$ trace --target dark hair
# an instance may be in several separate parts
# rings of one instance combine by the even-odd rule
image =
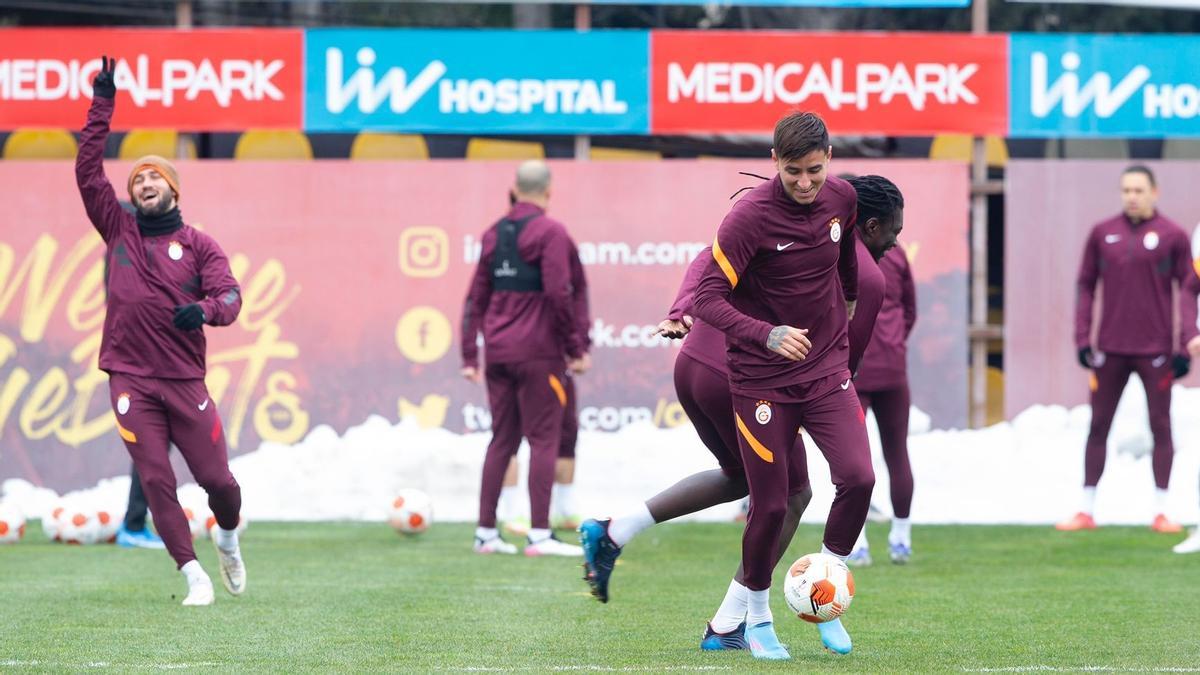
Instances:
[[[830,147],[828,130],[823,120],[816,113],[796,111],[787,115],[776,124],[773,141],[773,147],[777,158],[784,160],[799,159],[816,150],[824,152]]]
[[[904,207],[904,199],[898,187],[887,178],[876,175],[866,175],[852,178],[847,181],[855,188],[857,195],[858,223],[865,223],[869,218],[874,217],[882,221],[887,220],[893,216],[895,212]]]
[[[1139,173],[1145,175],[1149,182],[1152,188],[1157,186],[1156,180],[1154,175],[1150,168],[1144,165],[1137,164],[1129,166],[1122,171],[1122,175],[1134,173]]]

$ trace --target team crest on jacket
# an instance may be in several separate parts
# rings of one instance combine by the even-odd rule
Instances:
[[[839,218],[835,217],[829,222],[830,236],[831,240],[835,243],[839,243],[842,233],[842,229]]]
[[[168,254],[169,258],[176,261],[181,260],[183,253],[182,245],[177,241],[170,241],[168,245]]]
[[[761,425],[765,425],[771,421],[773,415],[770,403],[766,401],[759,401],[755,409],[755,420]]]
[[[126,392],[122,392],[117,399],[117,412],[122,415],[127,414],[130,409],[131,403],[131,398],[130,394]]]
[[[1150,231],[1145,234],[1143,240],[1144,247],[1148,250],[1154,250],[1158,247],[1160,240],[1158,233],[1154,231]]]

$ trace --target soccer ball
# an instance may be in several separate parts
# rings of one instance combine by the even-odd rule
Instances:
[[[406,489],[400,491],[396,498],[392,502],[389,513],[389,522],[396,531],[405,534],[416,534],[426,531],[432,519],[432,511],[431,500],[427,494],[418,490]]]
[[[105,543],[114,543],[121,523],[121,519],[117,517],[113,511],[101,508],[96,511],[96,516],[99,526],[98,541]]]
[[[66,544],[89,545],[94,544],[99,540],[100,532],[100,522],[95,512],[87,509],[76,506],[77,507],[65,509],[59,519],[59,537]]]
[[[16,543],[23,537],[25,529],[25,519],[22,513],[12,506],[7,506],[0,504],[0,544]]]
[[[41,522],[44,534],[51,541],[61,541],[60,533],[62,525],[61,519],[66,507],[60,504],[56,504],[52,509],[43,515]]]
[[[840,617],[850,605],[855,591],[853,576],[844,562],[835,557],[820,553],[813,553],[800,558],[790,566],[784,584],[784,595],[787,605],[800,618],[811,623],[824,623]]]

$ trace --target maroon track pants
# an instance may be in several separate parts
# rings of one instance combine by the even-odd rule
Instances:
[[[1085,453],[1085,487],[1093,487],[1097,485],[1105,466],[1107,440],[1119,401],[1131,374],[1136,372],[1141,379],[1146,393],[1149,421],[1154,443],[1152,458],[1153,473],[1156,486],[1161,489],[1168,488],[1174,453],[1170,416],[1171,390],[1173,375],[1170,360],[1167,356],[1151,357],[1105,354],[1100,366],[1095,369],[1091,389],[1092,418]]]
[[[178,567],[196,559],[187,519],[177,499],[177,481],[168,457],[169,446],[173,443],[179,450],[197,483],[207,492],[209,505],[219,526],[230,531],[238,526],[241,503],[240,487],[229,468],[225,437],[219,415],[202,379],[177,380],[110,373],[110,400],[116,416],[117,427],[137,470],[157,531]]]

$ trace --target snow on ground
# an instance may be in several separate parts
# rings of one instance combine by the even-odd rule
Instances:
[[[475,521],[482,459],[489,435],[482,433],[460,435],[441,429],[421,429],[414,419],[395,424],[375,415],[339,437],[329,426],[318,426],[296,445],[263,444],[257,451],[235,458],[230,465],[243,489],[244,513],[249,520],[383,520],[390,501],[399,488],[426,490],[433,499],[435,521]],[[927,416],[914,409],[909,446],[916,486],[912,517],[916,523],[1052,523],[1078,510],[1083,467],[1083,449],[1090,420],[1089,407],[1035,406],[1010,421],[980,430],[929,430]],[[579,439],[576,498],[584,515],[622,513],[689,473],[717,467],[689,425],[660,430],[645,422],[614,433],[582,432]],[[1125,394],[1110,436],[1107,468],[1099,487],[1095,516],[1101,524],[1147,524],[1155,513],[1149,451],[1151,444],[1142,385],[1134,378]],[[1171,516],[1190,523],[1200,520],[1200,389],[1175,388],[1172,411],[1176,451],[1169,506]],[[0,485],[0,497],[37,519],[59,500],[59,495],[14,478]],[[824,522],[832,495],[827,465],[806,435],[814,499],[804,521]],[[128,488],[128,476],[120,476],[63,497],[123,511]],[[869,418],[877,478],[874,502],[890,513],[888,486],[873,421]],[[699,513],[699,519],[724,520],[736,514],[736,503]],[[204,503],[198,486],[191,484],[179,488],[182,503]]]

